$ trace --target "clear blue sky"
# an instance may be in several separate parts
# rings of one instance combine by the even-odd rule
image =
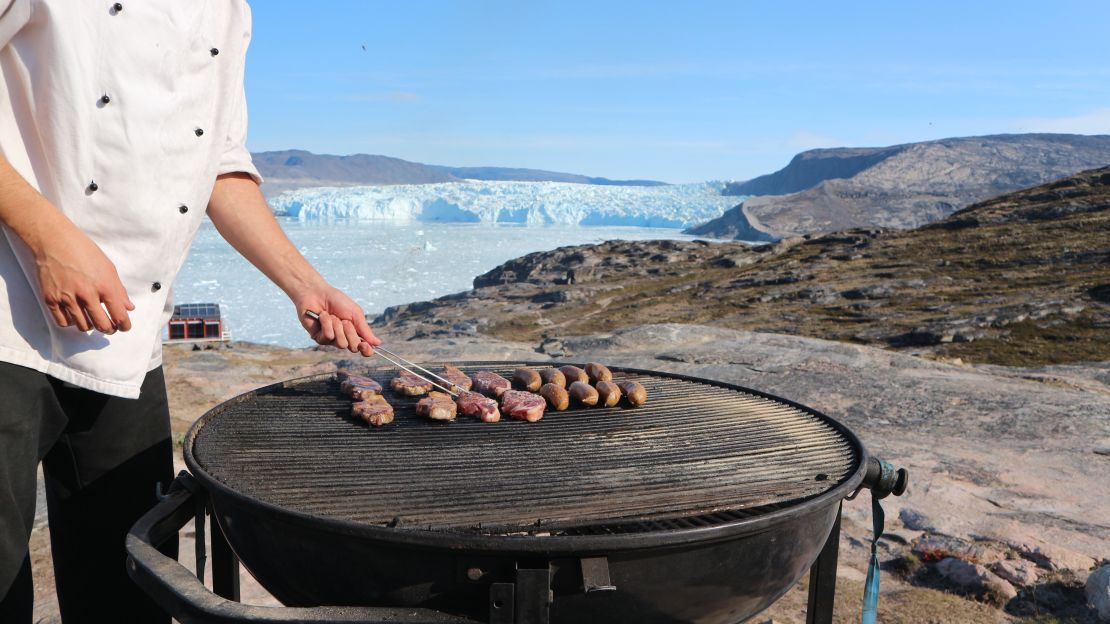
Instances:
[[[767,2],[591,1],[404,2],[255,0],[253,40],[247,63],[247,85],[251,119],[249,145],[254,150],[297,148],[333,154],[372,153],[435,164],[531,167],[619,178],[649,178],[675,182],[747,178],[781,168],[795,152],[814,147],[877,145],[977,134],[1039,131],[1108,134],[1110,123],[1110,2]]]

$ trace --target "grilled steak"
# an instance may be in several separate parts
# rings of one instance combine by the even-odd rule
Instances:
[[[436,391],[431,391],[428,395],[417,402],[415,410],[418,415],[434,420],[450,421],[456,419],[457,408],[455,402],[450,395]]]
[[[368,377],[350,374],[343,376],[340,385],[340,392],[357,400],[363,399],[371,395],[380,395],[382,391],[382,386],[376,381]]]
[[[406,371],[400,371],[396,377],[391,380],[390,385],[391,389],[400,394],[408,396],[420,396],[426,394],[434,388],[432,384]]]
[[[496,373],[488,371],[480,371],[470,376],[473,382],[473,390],[490,397],[499,399],[505,392],[511,388],[511,384],[509,380]]]
[[[484,422],[498,422],[501,416],[497,401],[482,395],[476,392],[462,392],[456,400],[457,407],[464,415],[476,418]]]
[[[539,395],[524,391],[508,390],[501,396],[501,409],[514,419],[530,422],[536,422],[542,418],[546,405],[545,399]]]
[[[379,394],[373,394],[362,400],[352,404],[351,412],[353,417],[364,421],[370,425],[375,426],[380,426],[392,422],[394,418],[394,414],[392,406]]]
[[[442,377],[458,387],[458,388],[450,388],[456,392],[460,388],[463,390],[470,390],[472,387],[472,381],[463,371],[456,367],[449,365],[445,365],[440,375]]]

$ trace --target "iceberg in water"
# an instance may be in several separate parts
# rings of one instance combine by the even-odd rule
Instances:
[[[320,187],[288,191],[269,199],[275,215],[295,217],[302,221],[342,219],[467,223],[508,223],[530,225],[592,225],[684,228],[716,218],[744,198],[720,195],[725,183],[715,182],[657,186],[608,186],[558,182],[464,181],[436,184],[350,187]]]

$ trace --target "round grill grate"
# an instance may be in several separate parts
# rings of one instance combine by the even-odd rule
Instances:
[[[538,424],[510,421],[488,424],[461,418],[453,423],[433,423],[415,415],[415,400],[385,393],[397,413],[393,424],[373,429],[349,417],[351,401],[339,395],[337,382],[330,374],[295,380],[240,396],[213,409],[194,425],[186,442],[198,467],[241,495],[304,514],[369,525],[494,534],[575,534],[624,533],[721,524],[787,507],[812,498],[847,480],[859,466],[861,451],[851,436],[829,419],[810,410],[724,384],[659,373],[612,368],[616,380],[639,380],[648,391],[649,401],[643,408],[589,408],[547,413]],[[492,370],[508,377],[520,363],[459,363],[463,371]],[[387,387],[395,369],[370,369],[369,374]]]

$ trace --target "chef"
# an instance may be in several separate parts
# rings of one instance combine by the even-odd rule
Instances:
[[[37,465],[44,470],[57,595],[63,622],[169,622],[125,574],[124,536],[132,523],[155,503],[156,484],[168,485],[173,475],[169,415],[161,362],[160,334],[172,312],[171,286],[205,214],[222,236],[289,296],[298,318],[313,340],[368,355],[378,343],[358,305],[316,273],[284,235],[259,190],[261,180],[246,148],[247,110],[244,94],[244,62],[251,31],[251,12],[245,0],[138,1],[63,0],[0,0],[0,489],[0,623],[31,623],[33,589],[28,541],[35,515]],[[318,321],[304,313],[308,310],[320,312]]]

